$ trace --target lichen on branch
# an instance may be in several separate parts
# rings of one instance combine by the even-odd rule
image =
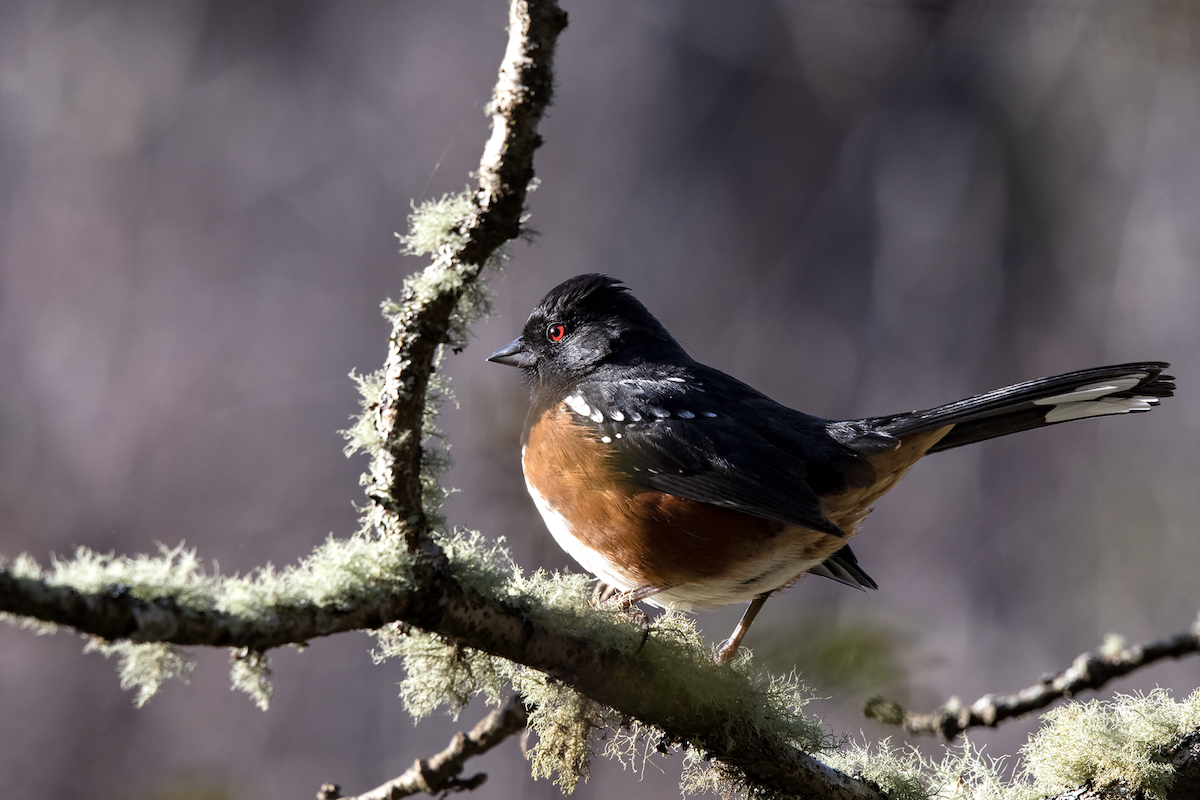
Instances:
[[[433,261],[424,271],[407,279],[400,300],[384,305],[392,326],[387,359],[356,429],[369,424],[375,434],[359,438],[380,443],[370,453],[372,461],[364,481],[370,505],[363,522],[383,535],[401,535],[411,552],[421,552],[430,563],[440,560],[426,535],[433,509],[425,506],[430,495],[424,465],[429,380],[442,345],[465,347],[467,325],[487,308],[487,294],[480,284],[481,271],[496,258],[502,246],[521,234],[525,196],[534,177],[533,156],[542,140],[535,130],[552,96],[553,57],[558,35],[566,24],[566,14],[551,0],[510,3],[509,39],[489,108],[493,129],[480,162],[478,187],[468,195],[448,196],[413,211],[409,234],[401,239],[408,251],[433,253]]]

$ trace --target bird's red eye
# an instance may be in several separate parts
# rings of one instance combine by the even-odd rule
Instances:
[[[559,342],[564,338],[567,332],[567,328],[564,324],[558,323],[550,325],[547,330],[547,337],[550,342]]]

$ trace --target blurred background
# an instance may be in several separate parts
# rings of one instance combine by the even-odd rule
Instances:
[[[804,671],[832,733],[895,734],[859,716],[862,700],[878,693],[918,710],[1029,685],[1115,632],[1140,642],[1187,628],[1200,606],[1200,491],[1200,11],[1191,1],[609,0],[564,3],[571,21],[559,44],[557,98],[544,124],[531,209],[535,244],[518,243],[473,346],[447,362],[461,405],[442,416],[457,458],[449,520],[506,539],[525,567],[574,568],[545,532],[520,479],[517,444],[527,397],[516,372],[482,360],[513,337],[543,292],[570,275],[596,270],[622,278],[695,356],[810,414],[851,418],[930,406],[1046,374],[1134,359],[1172,360],[1181,395],[1149,414],[1060,426],[931,457],[882,502],[854,546],[881,590],[869,594],[810,578],[767,605],[746,643],[777,669]],[[326,537],[353,531],[363,458],[344,459],[339,434],[358,404],[348,373],[382,364],[387,328],[377,309],[423,261],[396,253],[410,204],[464,188],[487,135],[486,105],[506,39],[503,0],[57,0],[0,0],[0,553],[47,559],[81,545],[130,555],[185,541],[227,573],[293,563]],[[8,795],[49,799],[310,798],[325,780],[359,793],[395,776],[485,713],[482,706],[414,726],[396,697],[401,665],[372,666],[367,635],[345,635],[274,653],[275,699],[268,714],[228,688],[228,654],[202,651],[189,685],[174,681],[140,711],[103,659],[68,632],[47,638],[0,625],[0,773]],[[679,757],[656,757],[642,778],[600,760],[577,798],[675,796]],[[515,739],[469,767],[492,775],[477,798],[558,797],[550,782],[532,782]],[[1182,697],[1200,682],[1200,661],[1158,665],[1112,686],[1125,693],[1165,685]],[[1036,722],[973,735],[992,757],[1014,752]],[[727,636],[741,608],[698,616],[711,642]]]

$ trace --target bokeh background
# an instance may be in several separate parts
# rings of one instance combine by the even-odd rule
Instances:
[[[878,693],[920,709],[1029,685],[1115,631],[1137,642],[1186,628],[1200,606],[1200,491],[1200,12],[1190,0],[776,0],[565,1],[572,20],[559,45],[557,98],[544,125],[531,210],[536,243],[518,243],[471,349],[448,360],[461,406],[443,415],[456,457],[449,520],[506,538],[525,567],[568,568],[525,495],[517,455],[526,394],[515,372],[482,359],[515,336],[529,310],[551,285],[582,271],[620,276],[695,355],[793,406],[831,418],[922,408],[1040,375],[1122,360],[1172,360],[1181,395],[1150,414],[1062,426],[931,457],[880,505],[854,547],[882,589],[869,595],[811,578],[767,605],[747,643],[779,669],[801,668],[824,699],[812,705],[835,732],[887,733],[858,715],[863,699]],[[503,0],[0,0],[0,553],[48,558],[79,546],[133,554],[184,541],[228,572],[293,563],[326,537],[353,531],[363,458],[344,459],[339,431],[358,406],[348,372],[380,366],[387,330],[377,308],[421,262],[396,253],[409,204],[464,188],[488,131],[483,111],[506,40]],[[268,714],[228,688],[226,652],[200,652],[191,684],[173,683],[139,711],[109,665],[70,633],[47,637],[0,626],[0,776],[8,796],[59,798],[310,798],[327,779],[362,792],[396,775],[485,712],[412,724],[396,698],[399,664],[372,665],[366,635],[344,635],[274,654],[275,700]],[[601,761],[578,798],[675,796],[679,758],[659,757],[638,776]],[[515,739],[471,766],[492,774],[478,798],[557,797],[552,784],[531,780]],[[1200,682],[1196,659],[1157,666],[1113,686],[1127,692],[1164,685],[1183,696]],[[973,736],[993,757],[1016,751],[1035,721]],[[700,615],[710,641],[726,636],[740,608]]]

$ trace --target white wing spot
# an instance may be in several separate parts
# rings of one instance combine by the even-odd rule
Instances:
[[[660,408],[652,408],[650,410],[653,415],[660,419],[670,418],[670,412]]]
[[[667,378],[668,381],[679,383],[686,383],[684,378],[672,376]]]
[[[714,418],[718,416],[716,413],[709,411],[705,411],[707,412],[703,412],[703,416],[707,417],[708,418]]]
[[[607,436],[602,436],[600,441],[607,444],[612,442],[612,441],[611,437]]]
[[[601,411],[595,408],[590,415],[590,419],[596,423],[600,423],[604,421],[604,417]]]
[[[630,417],[633,422],[638,422],[642,421],[642,417],[639,412],[634,411],[630,411]]]
[[[620,422],[624,420],[624,415],[620,410],[614,410],[610,412],[610,416],[613,421]]]
[[[591,415],[592,411],[588,405],[580,395],[573,393],[564,398],[563,402],[579,415],[587,417]]]
[[[678,411],[678,416],[683,419],[692,419],[696,416],[691,412],[686,410]]]

